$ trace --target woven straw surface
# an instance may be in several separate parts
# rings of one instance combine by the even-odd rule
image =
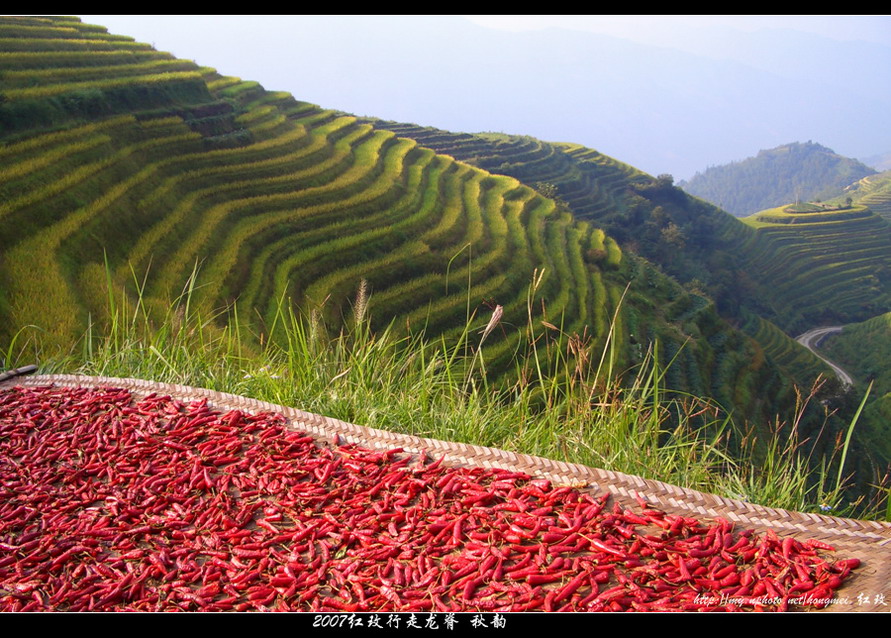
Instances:
[[[845,583],[837,595],[838,601],[827,609],[835,611],[891,611],[891,523],[856,520],[770,508],[708,494],[630,475],[473,445],[440,441],[364,427],[292,408],[235,395],[181,385],[159,383],[145,380],[67,375],[42,375],[31,377],[20,377],[0,382],[0,389],[15,386],[112,387],[130,390],[138,398],[155,392],[185,401],[206,399],[212,407],[222,410],[237,409],[247,413],[274,412],[282,414],[291,421],[293,427],[329,442],[348,442],[379,449],[402,448],[409,452],[444,458],[447,464],[458,466],[495,467],[518,471],[550,480],[556,485],[566,485],[600,494],[607,492],[622,505],[637,508],[637,495],[665,512],[704,519],[723,517],[741,527],[763,531],[769,528],[779,534],[819,540],[835,546],[839,558],[859,558],[863,563]]]

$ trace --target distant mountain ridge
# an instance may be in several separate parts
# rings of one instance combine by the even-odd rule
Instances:
[[[860,158],[863,163],[881,172],[891,170],[891,152]]]
[[[757,156],[720,166],[711,167],[687,181],[679,184],[686,192],[711,202],[739,217],[791,202],[827,199],[838,196],[845,188],[863,178],[875,174],[875,170],[857,160],[839,155],[832,150],[809,140],[805,143],[794,142],[759,152]]]

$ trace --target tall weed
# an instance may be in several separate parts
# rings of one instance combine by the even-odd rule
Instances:
[[[361,285],[353,307],[353,317],[337,335],[328,335],[318,319],[321,307],[300,314],[286,298],[280,298],[268,336],[248,331],[235,308],[207,316],[191,302],[199,286],[197,265],[182,291],[160,318],[146,307],[141,295],[146,282],[134,276],[136,298],[109,292],[108,324],[100,331],[90,325],[80,347],[66,357],[41,362],[43,371],[77,371],[86,374],[143,378],[206,387],[296,407],[371,427],[439,439],[484,445],[617,471],[776,507],[815,511],[828,506],[836,513],[882,516],[884,512],[840,505],[845,485],[843,471],[850,435],[842,450],[835,480],[829,477],[835,458],[816,462],[803,454],[794,427],[776,427],[772,438],[761,445],[751,436],[731,454],[729,440],[734,422],[711,402],[667,391],[655,344],[636,370],[618,370],[615,337],[611,328],[605,347],[585,334],[565,334],[558,325],[537,319],[537,290],[545,275],[538,271],[528,293],[528,324],[524,329],[525,346],[516,356],[514,376],[494,378],[484,363],[488,337],[498,326],[497,307],[483,328],[472,313],[457,340],[429,339],[422,334],[401,334],[392,326],[374,333],[369,326],[367,287]],[[3,352],[8,366],[19,361],[16,341]]]

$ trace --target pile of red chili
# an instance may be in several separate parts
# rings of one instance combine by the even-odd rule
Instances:
[[[218,413],[202,402],[186,404],[160,395],[134,402],[128,391],[113,389],[14,388],[0,394],[0,610],[202,610],[433,611],[785,609],[791,605],[824,606],[859,560],[826,561],[817,551],[833,549],[821,543],[739,531],[722,519],[709,525],[646,507],[635,512],[579,491],[503,470],[453,469],[396,451],[378,452],[354,446],[320,447],[311,437],[289,430],[283,417],[273,414]]]

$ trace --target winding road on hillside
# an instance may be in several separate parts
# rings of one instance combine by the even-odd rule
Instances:
[[[842,383],[846,386],[853,386],[853,380],[851,376],[840,367],[819,353],[816,349],[824,338],[830,334],[841,332],[844,326],[830,326],[811,329],[796,338],[799,343],[805,347],[831,367]]]

